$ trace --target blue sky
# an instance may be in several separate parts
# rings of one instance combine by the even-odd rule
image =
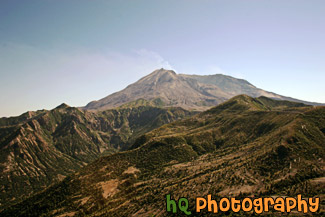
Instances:
[[[325,103],[325,1],[321,0],[174,0],[155,1],[151,0],[126,0],[120,1],[98,0],[42,0],[36,1],[0,0],[0,92],[0,117],[18,115],[28,110],[51,109],[64,102],[73,106],[81,106],[119,90],[154,70],[162,67],[174,69],[177,73],[196,74],[213,74],[220,73],[242,78],[263,89],[299,99]]]

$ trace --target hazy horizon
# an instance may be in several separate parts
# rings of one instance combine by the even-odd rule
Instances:
[[[224,74],[243,79],[264,90],[306,101],[325,103],[325,61],[325,13],[325,2],[320,0],[309,1],[305,0],[272,1],[262,0],[243,1],[239,0],[216,1],[208,0],[201,1],[187,0],[154,2],[146,0],[133,1],[129,0],[121,2],[97,0],[96,1],[76,0],[61,1],[35,0],[24,2],[13,0],[1,0],[0,5],[0,73],[1,102],[0,117],[16,116],[28,111],[43,109],[51,109],[63,103],[73,106],[83,106],[93,100],[97,100],[122,89],[144,76],[161,67],[174,70],[179,74]]]

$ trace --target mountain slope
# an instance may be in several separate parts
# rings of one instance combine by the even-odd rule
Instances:
[[[206,76],[178,74],[171,70],[159,69],[144,77],[138,81],[130,85],[123,90],[112,94],[98,101],[91,102],[83,108],[87,110],[103,110],[120,106],[123,104],[139,99],[151,100],[160,99],[161,105],[166,107],[171,106],[179,106],[188,110],[192,110],[193,109],[202,111],[219,104],[237,95],[244,94],[254,97],[264,96],[276,99],[293,101],[316,105],[315,103],[304,102],[293,98],[286,97],[257,88],[245,80],[235,78],[219,74]]]
[[[325,155],[324,143],[325,139],[325,107],[313,107],[291,102],[273,100],[265,97],[253,98],[243,95],[234,98],[216,107],[185,120],[174,122],[154,130],[138,138],[130,150],[103,157],[58,184],[35,196],[2,212],[1,216],[10,216],[14,213],[18,216],[25,216],[33,214],[58,216],[63,215],[118,216],[150,216],[154,215],[167,216],[165,208],[165,194],[172,194],[173,198],[187,197],[190,201],[190,208],[193,212],[194,197],[211,194],[217,197],[226,196],[235,196],[240,198],[246,196],[258,196],[279,195],[284,196],[302,194],[306,196],[319,196],[324,197]],[[201,215],[210,215],[205,212]],[[325,213],[321,211],[320,216]]]
[[[191,115],[192,113],[180,108],[170,108],[166,109],[148,106],[128,107],[94,113],[80,110],[64,104],[50,111],[45,110],[34,112],[29,112],[14,118],[0,118],[0,181],[1,185],[0,194],[0,207],[5,207],[24,198],[31,195],[60,180],[101,156],[116,152],[121,149],[125,149],[140,135],[156,128],[162,125]]]

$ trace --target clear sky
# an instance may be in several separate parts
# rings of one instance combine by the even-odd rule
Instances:
[[[222,73],[246,79],[257,87],[283,95],[309,101],[325,103],[325,0],[143,0],[125,0],[121,1],[99,0],[0,0],[0,117],[18,115],[28,110],[51,109],[64,102],[72,106],[82,106],[93,100],[97,100],[123,88],[154,70],[161,67],[174,69],[177,73],[196,74],[211,74]]]

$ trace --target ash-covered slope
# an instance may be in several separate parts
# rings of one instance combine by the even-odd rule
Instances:
[[[197,80],[199,82],[206,84],[215,85],[221,89],[221,90],[234,96],[244,94],[253,97],[258,97],[263,96],[279,100],[285,100],[294,102],[303,103],[308,105],[325,106],[322,103],[310,102],[297,99],[290,97],[284,96],[258,88],[253,85],[247,81],[243,79],[239,79],[229,76],[220,74],[212,75],[188,75],[182,74],[181,76]]]
[[[287,100],[299,102],[303,102],[303,101],[298,100],[286,97],[257,88],[245,80],[235,78],[219,74],[206,76],[178,74],[171,70],[159,69],[144,77],[120,91],[112,94],[100,100],[91,102],[84,107],[86,110],[103,110],[120,106],[126,103],[141,99],[159,101],[161,106],[179,106],[185,109],[192,109],[202,111],[219,104],[237,95],[244,94],[253,97],[265,96],[268,97],[281,100]],[[305,104],[315,104],[313,103],[304,102]]]
[[[320,196],[324,201],[325,151],[324,147],[325,135],[325,107],[314,107],[292,102],[274,100],[264,97],[257,98],[241,95],[207,111],[184,120],[165,125],[138,138],[130,150],[103,157],[58,184],[35,196],[0,213],[3,216],[27,216],[31,215],[48,216],[171,216],[166,212],[165,198],[167,194],[172,194],[173,198],[185,197],[189,199],[190,209],[194,214],[195,197],[200,197],[210,194],[217,198],[228,197],[294,196],[301,194],[307,197]],[[203,216],[215,216],[215,214],[199,213]],[[324,205],[318,215],[324,216]],[[251,213],[238,213],[238,216],[247,216]],[[251,215],[256,216],[252,211]],[[269,215],[274,216],[274,212]]]

